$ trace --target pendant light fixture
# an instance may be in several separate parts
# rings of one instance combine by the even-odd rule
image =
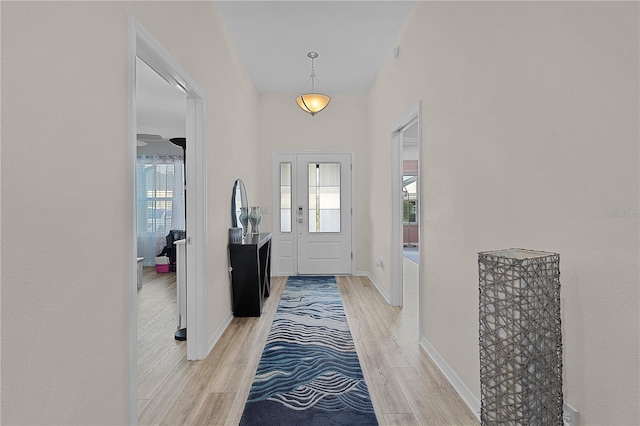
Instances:
[[[311,59],[311,73],[310,78],[305,85],[296,100],[299,107],[304,111],[312,115],[313,116],[325,108],[329,103],[331,99],[330,94],[327,94],[316,92],[316,83],[320,84],[316,76],[314,66],[314,60],[319,56],[317,52],[310,52],[306,55]]]

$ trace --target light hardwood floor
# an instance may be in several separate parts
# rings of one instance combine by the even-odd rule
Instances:
[[[140,425],[237,425],[239,421],[277,306],[286,282],[285,277],[272,277],[272,294],[266,301],[261,318],[234,318],[216,346],[205,360],[194,362],[186,361],[186,343],[175,341],[173,334],[176,327],[175,296],[175,273],[157,274],[154,268],[145,268],[144,286],[138,292],[138,417]],[[408,307],[404,310],[389,306],[366,277],[345,277],[336,277],[351,330],[379,423],[385,425],[474,425],[479,423],[429,358],[418,346],[416,319]]]

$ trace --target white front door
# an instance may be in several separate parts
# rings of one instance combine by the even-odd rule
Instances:
[[[294,153],[292,154],[274,154],[274,205],[279,211],[274,222],[274,239],[272,260],[274,273],[282,275],[343,274],[352,274],[352,170],[351,153]]]

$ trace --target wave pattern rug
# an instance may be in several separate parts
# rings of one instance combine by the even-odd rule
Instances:
[[[378,425],[377,420],[356,352],[335,278],[331,276],[289,277],[276,313],[241,420],[239,425]]]

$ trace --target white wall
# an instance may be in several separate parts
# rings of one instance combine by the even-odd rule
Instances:
[[[477,252],[516,246],[560,253],[564,355],[565,400],[580,411],[580,424],[639,424],[639,302],[638,47],[638,4],[597,2],[418,2],[399,40],[400,58],[387,60],[370,95],[369,127],[373,149],[371,170],[385,170],[390,129],[420,98],[423,103],[423,146],[421,162],[421,282],[423,334],[479,399]],[[382,190],[380,197],[370,198],[374,230],[388,224],[388,176],[371,174],[372,187]],[[373,250],[388,255],[389,239],[385,233],[374,233]],[[380,281],[389,289],[389,276],[381,276]]]
[[[208,259],[208,333],[211,337],[230,312],[226,247],[232,185],[237,176],[257,183],[256,161],[243,155],[255,144],[257,94],[229,44],[212,2],[2,2],[2,218],[2,424],[127,424],[129,419],[128,273],[132,260],[127,252],[130,222],[130,181],[128,137],[128,15],[133,15],[160,43],[207,94],[206,137],[207,141]]]

